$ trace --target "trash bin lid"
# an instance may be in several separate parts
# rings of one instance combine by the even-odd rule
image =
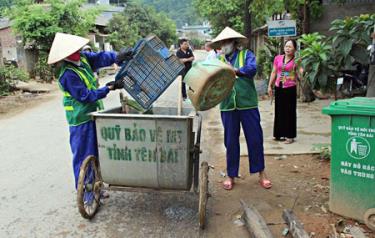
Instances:
[[[375,116],[375,98],[357,97],[350,99],[340,100],[333,102],[328,106],[323,108],[322,112],[324,113],[322,114],[333,115],[358,115],[371,116]]]
[[[236,79],[235,73],[232,67],[229,66],[225,63],[217,59],[212,59],[203,61],[195,62],[184,78],[185,83],[189,86],[188,95],[194,107],[197,111],[204,111],[214,107],[227,97],[232,91],[233,86]]]

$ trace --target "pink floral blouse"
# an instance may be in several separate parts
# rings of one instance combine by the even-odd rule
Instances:
[[[296,72],[296,67],[295,63],[294,58],[285,64],[285,66],[283,61],[284,59],[284,55],[277,55],[274,59],[273,67],[276,69],[277,77],[275,83],[275,84],[278,88],[280,86],[280,82],[282,82],[283,89],[284,88],[286,88],[296,86],[297,75]],[[284,72],[283,71],[283,67],[285,67]]]

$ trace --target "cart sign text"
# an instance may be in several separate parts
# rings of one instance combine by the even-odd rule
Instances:
[[[183,141],[183,131],[178,129],[165,129],[159,126],[154,129],[147,129],[139,127],[137,123],[133,123],[132,127],[121,127],[120,125],[108,126],[104,126],[99,129],[100,133],[100,139],[106,142],[105,149],[109,160],[137,161],[154,163],[152,162],[171,163],[178,163],[179,152]]]

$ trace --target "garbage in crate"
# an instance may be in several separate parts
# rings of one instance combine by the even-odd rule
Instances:
[[[133,50],[134,54],[133,58],[125,63],[117,74],[115,80],[124,80],[124,88],[139,104],[143,109],[149,109],[154,101],[156,101],[160,96],[184,69],[184,65],[179,60],[176,56],[170,53],[163,42],[158,37],[151,35],[139,41],[135,46]]]
[[[222,100],[226,98],[232,90],[235,80],[236,75],[232,68],[225,63],[220,61],[221,60],[213,59],[199,62],[195,62],[192,67],[186,75],[184,81],[189,86],[188,95],[194,107],[198,111],[204,111],[209,109],[219,104]]]
[[[120,96],[121,112],[121,113],[126,114],[130,113],[137,114],[153,114],[152,107],[151,107],[148,109],[147,110],[143,108],[134,100],[130,99],[121,92],[119,95]]]

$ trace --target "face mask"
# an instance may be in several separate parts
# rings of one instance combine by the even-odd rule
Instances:
[[[232,53],[234,48],[234,44],[233,43],[229,43],[224,45],[223,45],[221,49],[222,49],[222,52],[226,55],[228,55]]]
[[[73,61],[78,62],[80,59],[80,52],[78,51],[74,53],[67,57],[67,59]]]

